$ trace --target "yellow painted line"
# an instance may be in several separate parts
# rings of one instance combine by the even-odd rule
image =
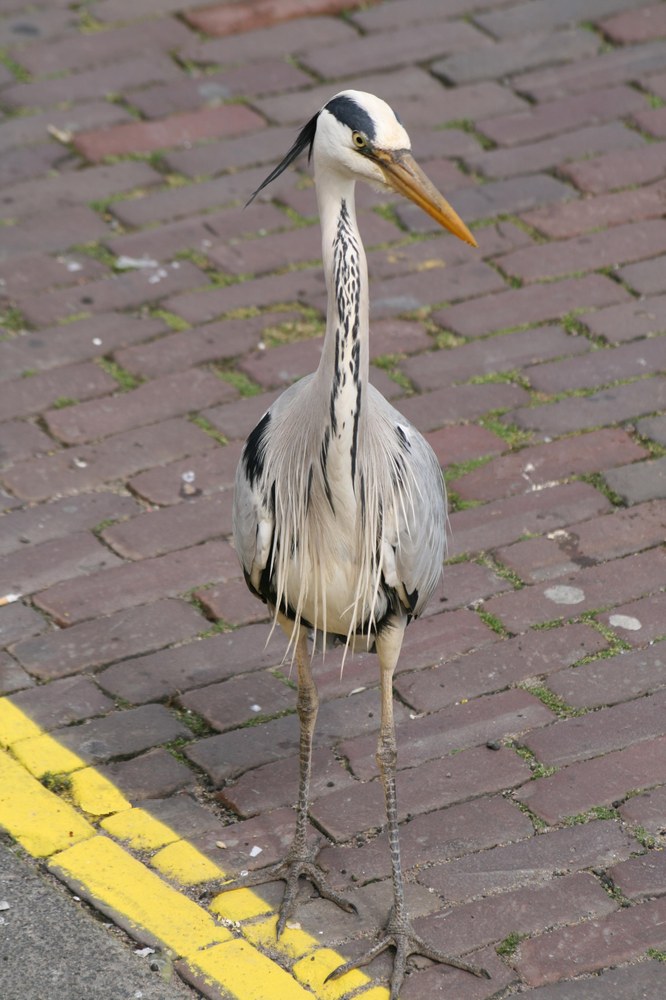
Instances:
[[[45,857],[95,835],[95,830],[74,808],[45,789],[36,779],[31,776],[4,751],[0,751],[0,827],[13,837],[34,857]]]
[[[325,976],[345,959],[299,927],[287,928],[278,942],[275,936],[277,917],[268,903],[250,889],[241,888],[217,895],[205,910],[179,889],[227,878],[223,869],[166,825],[130,802],[114,784],[44,731],[6,698],[0,698],[0,745],[9,749],[0,753],[0,825],[35,857],[48,857],[51,870],[142,941],[157,942],[185,961],[194,974],[215,984],[224,995],[243,1000],[337,1000],[352,991],[363,1000],[388,1000],[388,989],[375,986],[363,972],[351,972],[340,982],[324,984]],[[65,776],[67,802],[36,780],[48,773]],[[154,851],[148,865],[138,860],[119,841],[135,850]]]
[[[143,809],[134,807],[107,817],[99,824],[107,833],[137,850],[156,850],[179,839],[179,835],[165,824],[156,819]]]
[[[200,949],[232,938],[230,931],[216,923],[206,911],[167,883],[106,836],[96,836],[54,856],[49,863],[50,870],[81,886],[81,890],[104,906],[128,918],[133,926],[163,943],[177,954],[188,957]]]
[[[232,994],[245,1000],[313,1000],[311,992],[303,988],[293,977],[274,962],[259,952],[246,941],[235,939],[231,942],[201,952],[189,963],[207,978]]]

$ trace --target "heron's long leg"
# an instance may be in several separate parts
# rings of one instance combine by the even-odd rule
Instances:
[[[286,883],[284,895],[280,906],[277,927],[277,936],[280,936],[295,908],[300,876],[308,878],[322,897],[335,903],[347,912],[356,912],[355,906],[328,886],[322,869],[315,863],[318,847],[309,847],[307,843],[307,827],[311,773],[313,739],[319,702],[318,695],[311,668],[311,659],[307,646],[307,632],[301,628],[294,652],[298,674],[298,690],[297,709],[300,725],[299,762],[299,782],[296,825],[293,841],[284,860],[277,865],[258,870],[224,885],[219,891],[226,891],[237,888],[255,886],[282,878]]]
[[[404,623],[398,623],[378,637],[376,647],[380,665],[381,719],[377,753],[377,760],[384,789],[390,854],[394,901],[383,935],[380,940],[358,958],[339,966],[326,978],[336,979],[355,968],[365,966],[390,946],[396,948],[389,1000],[398,1000],[400,989],[405,975],[407,958],[412,954],[420,954],[432,960],[458,968],[484,978],[490,978],[486,971],[444,954],[427,943],[413,930],[406,908],[400,850],[396,783],[397,749],[394,720],[392,681],[402,642]]]

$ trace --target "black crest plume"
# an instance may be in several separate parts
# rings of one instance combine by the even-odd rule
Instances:
[[[293,144],[283,159],[252,194],[246,203],[246,207],[253,201],[257,194],[282,173],[300,154],[304,149],[308,147],[308,162],[312,154],[312,147],[314,140],[319,112],[317,112],[302,128]]]

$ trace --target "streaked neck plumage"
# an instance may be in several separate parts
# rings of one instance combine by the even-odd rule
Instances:
[[[367,263],[356,220],[354,192],[355,181],[333,170],[317,170],[317,192],[322,234],[322,256],[328,296],[326,333],[322,356],[315,378],[322,393],[326,398],[328,435],[325,439],[329,461],[344,463],[351,471],[350,484],[355,483],[359,438],[363,432],[368,376],[369,309]]]

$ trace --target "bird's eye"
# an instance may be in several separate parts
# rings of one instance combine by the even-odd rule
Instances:
[[[362,133],[358,131],[354,131],[352,134],[352,141],[356,149],[360,150],[365,148],[367,144],[366,138]]]

